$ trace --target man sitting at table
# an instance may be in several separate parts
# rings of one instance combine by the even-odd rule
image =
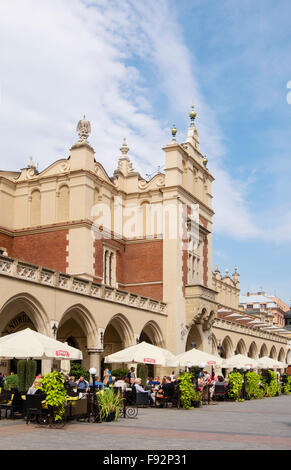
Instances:
[[[149,385],[158,386],[161,384],[159,376],[154,377],[156,378],[150,380],[149,383]]]
[[[104,384],[101,382],[99,377],[95,377],[95,387],[103,389],[104,388]],[[93,385],[93,381],[91,382],[90,383],[90,387],[94,386]]]
[[[89,388],[89,383],[85,380],[83,376],[80,376],[79,380],[77,382],[77,386],[78,390],[84,392],[88,392]]]
[[[162,394],[166,397],[170,397],[174,394],[175,388],[174,384],[171,379],[170,377],[166,377],[165,380],[165,382],[161,387],[158,392]]]

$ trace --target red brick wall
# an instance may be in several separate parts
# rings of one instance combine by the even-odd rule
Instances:
[[[129,244],[125,244],[116,240],[110,240],[110,244],[118,248],[116,255],[116,279],[119,284],[121,289],[156,299],[162,301],[162,296],[163,286],[154,284],[150,285],[135,286],[126,286],[126,284],[135,284],[162,281],[163,277],[163,244],[162,240],[156,241],[146,241]],[[104,249],[103,240],[95,240],[94,244],[95,248],[95,261],[94,268],[97,281],[103,277],[103,263]]]
[[[0,233],[0,247],[6,248],[7,250],[8,256],[11,256],[12,258],[12,253],[13,237],[10,236],[5,234]]]
[[[57,230],[55,231],[45,232],[34,234],[14,237],[11,256],[18,259],[55,270],[65,272],[68,265],[66,260],[68,243],[67,238],[68,230]]]

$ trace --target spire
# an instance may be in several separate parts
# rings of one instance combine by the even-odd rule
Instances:
[[[122,154],[119,159],[118,166],[118,170],[121,171],[126,177],[129,173],[133,173],[134,171],[133,165],[130,160],[129,156],[127,155],[130,149],[129,148],[127,144],[126,138],[124,137],[123,143],[120,149],[120,150]]]
[[[121,158],[125,158],[129,160],[129,157],[127,155],[130,149],[129,148],[127,145],[126,137],[124,137],[123,143],[120,149],[121,153],[122,151],[122,157],[121,155],[120,160]]]
[[[197,129],[195,125],[195,121],[197,114],[195,110],[193,105],[190,112],[189,111],[189,116],[191,121],[190,125],[188,129],[187,139],[186,141],[192,144],[194,148],[200,152],[200,140],[199,135]]]
[[[77,130],[79,137],[79,142],[88,142],[88,138],[91,132],[91,126],[90,121],[87,120],[85,115],[84,115],[82,120],[79,121],[77,126]]]

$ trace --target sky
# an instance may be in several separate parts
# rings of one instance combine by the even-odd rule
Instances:
[[[188,112],[193,104],[198,114],[196,124],[200,134],[201,151],[208,156],[208,166],[215,179],[213,186],[215,216],[213,230],[213,269],[217,263],[222,275],[228,268],[231,274],[236,264],[239,268],[242,292],[263,290],[270,295],[277,295],[289,304],[291,297],[291,249],[291,204],[289,184],[291,171],[290,145],[291,125],[291,43],[290,24],[291,4],[288,0],[148,0],[12,0],[0,3],[0,136],[1,140],[0,169],[17,170],[26,166],[31,155],[42,170],[57,159],[68,157],[70,148],[77,140],[76,128],[78,120],[85,114],[93,126],[90,141],[96,152],[96,158],[111,175],[117,165],[122,141],[126,136],[134,166],[142,175],[154,173],[164,162],[163,148],[171,138],[170,129],[175,122],[178,130],[177,141],[184,142],[189,124]]]

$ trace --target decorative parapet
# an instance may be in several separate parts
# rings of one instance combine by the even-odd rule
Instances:
[[[118,289],[94,282],[81,278],[52,270],[4,256],[0,255],[0,275],[31,282],[50,287],[68,291],[76,294],[85,295],[103,300],[122,304],[127,306],[165,315],[167,314],[167,304],[150,298],[144,297]]]
[[[214,328],[219,328],[230,331],[238,333],[242,335],[246,335],[273,341],[279,342],[284,344],[288,344],[288,339],[282,336],[278,333],[270,333],[263,331],[258,328],[253,327],[249,327],[230,321],[223,319],[216,318],[213,325]]]

